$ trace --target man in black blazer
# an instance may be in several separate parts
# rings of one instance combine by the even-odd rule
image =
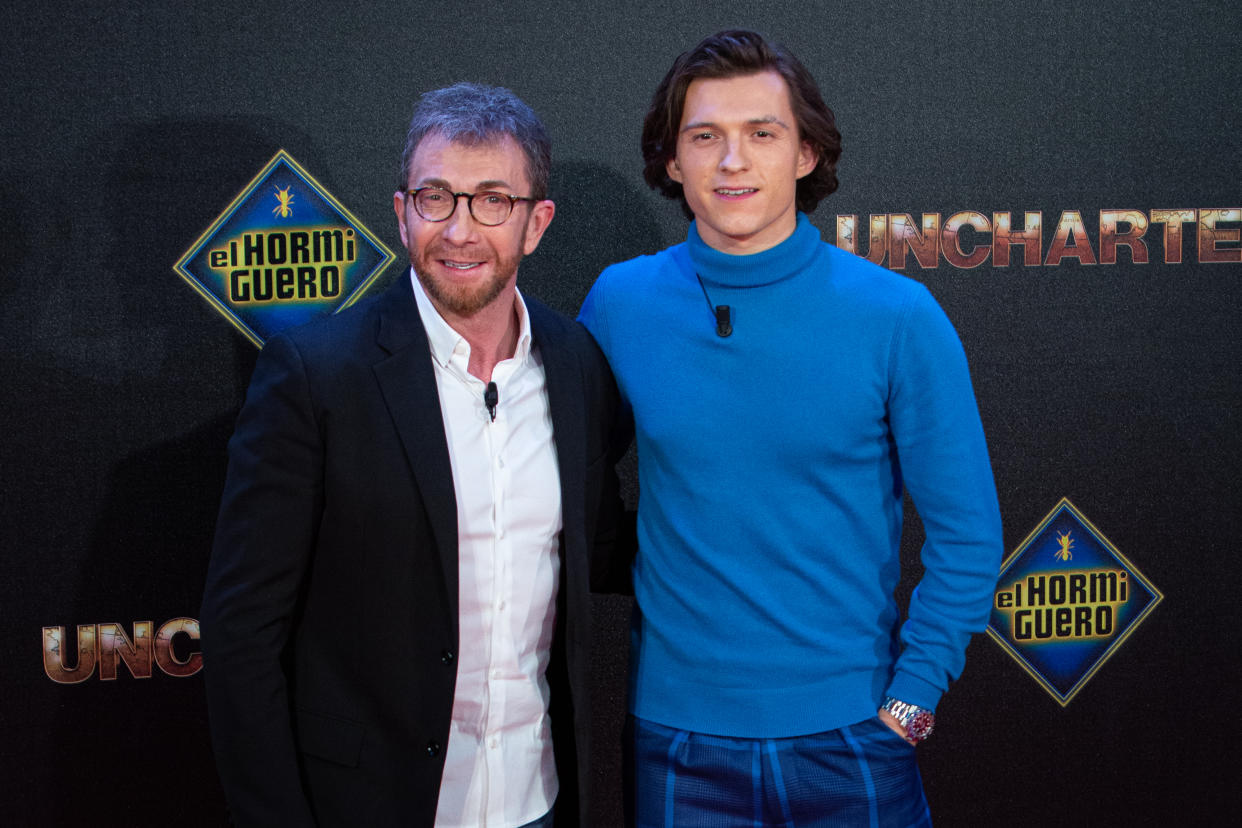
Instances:
[[[205,674],[217,766],[235,821],[245,825],[466,825],[539,825],[554,799],[557,827],[587,821],[589,561],[593,549],[606,550],[615,530],[616,481],[610,448],[617,410],[615,385],[602,356],[583,328],[516,291],[517,262],[535,249],[555,210],[546,195],[550,154],[547,136],[533,112],[507,90],[460,84],[425,95],[412,122],[394,206],[412,265],[385,293],[344,312],[274,336],[264,347],[237,423],[201,616]],[[473,742],[458,726],[472,717],[486,724]],[[501,629],[510,602],[529,620]],[[514,740],[525,761],[510,764],[503,740]],[[485,640],[458,635],[461,628],[494,630]],[[520,375],[525,391],[508,398]]]

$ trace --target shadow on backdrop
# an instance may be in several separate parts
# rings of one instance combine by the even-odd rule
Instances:
[[[197,617],[227,460],[226,446],[258,352],[172,270],[172,265],[281,145],[313,163],[318,158],[311,140],[285,123],[251,119],[134,124],[102,138],[99,203],[108,203],[104,265],[96,275],[119,299],[99,310],[114,317],[97,322],[135,365],[116,364],[113,375],[74,383],[78,412],[106,415],[82,417],[77,427],[87,431],[95,468],[110,468],[80,572],[84,573],[71,608],[60,612],[65,624],[117,622],[132,638],[135,621],[151,621],[155,630],[171,618]],[[69,745],[89,732],[98,746],[91,752],[58,751],[46,777],[31,781],[51,807],[54,824],[97,824],[105,802],[108,823],[131,825],[221,825],[227,817],[212,758],[201,673],[177,679],[155,668],[150,678],[136,679],[119,663],[115,681],[102,682],[97,673],[81,685],[61,688],[77,695],[56,717],[54,742]],[[177,813],[151,812],[149,790],[176,791],[163,801],[177,803]],[[199,647],[179,635],[173,650],[183,660]],[[105,433],[108,425],[130,423],[124,435]],[[118,443],[117,437],[142,444],[136,451]],[[133,757],[159,757],[135,769]],[[71,779],[73,795],[55,795]]]
[[[637,187],[639,176],[625,176],[602,164],[572,160],[553,163],[550,191],[557,208],[555,217],[537,251],[521,265],[519,286],[564,313],[575,317],[596,276],[609,264],[658,251],[668,244],[651,210],[651,203]]]

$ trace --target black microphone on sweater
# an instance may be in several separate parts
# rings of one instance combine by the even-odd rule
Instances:
[[[484,402],[490,415],[492,423],[496,417],[496,408],[498,404],[498,389],[494,381],[489,381],[484,393]]]
[[[731,313],[729,305],[713,305],[704,283],[700,275],[696,271],[696,278],[700,285],[708,305],[709,309],[713,309],[716,321],[716,332],[719,337],[724,338],[730,336],[733,331],[731,320]]]

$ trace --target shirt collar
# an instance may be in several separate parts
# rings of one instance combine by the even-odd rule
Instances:
[[[427,295],[412,266],[410,267],[410,277],[415,297],[427,334],[432,357],[441,366],[447,368],[455,352],[459,351],[468,363],[470,352],[470,343],[444,320]],[[518,314],[519,334],[513,358],[520,363],[527,359],[531,350],[532,339],[528,313],[521,292],[515,286],[515,306]]]

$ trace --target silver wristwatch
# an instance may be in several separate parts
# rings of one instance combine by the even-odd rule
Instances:
[[[932,732],[935,720],[934,714],[931,710],[896,699],[888,696],[880,708],[894,717],[906,731],[908,738],[915,742],[920,742],[928,737]]]

